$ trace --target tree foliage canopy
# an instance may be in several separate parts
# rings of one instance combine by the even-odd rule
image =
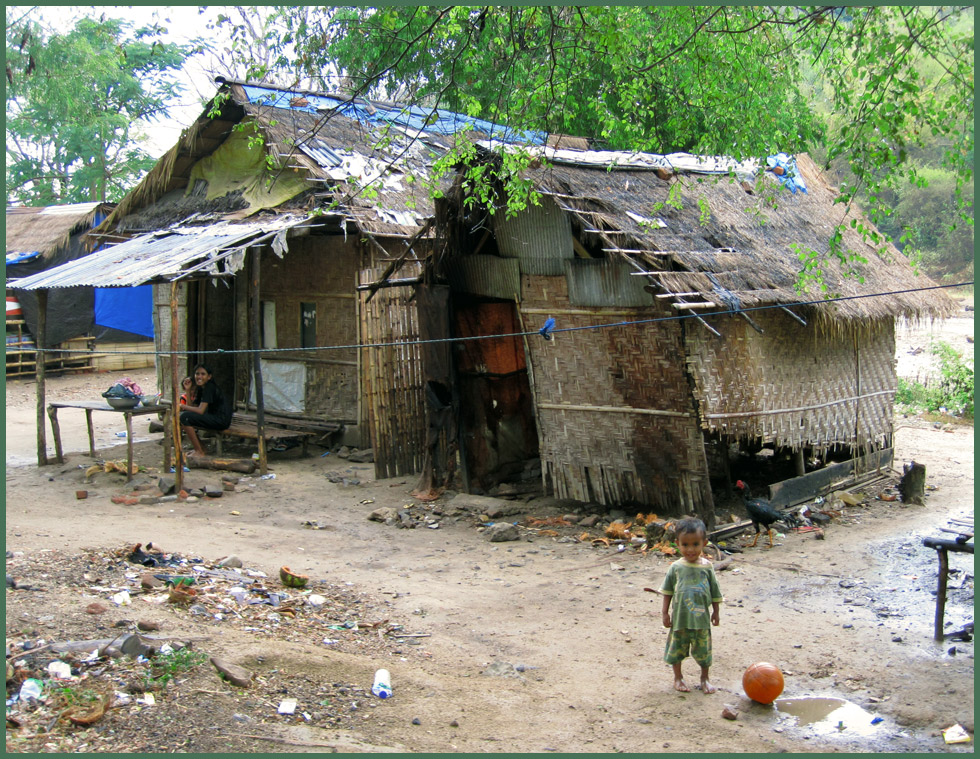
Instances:
[[[972,183],[973,131],[973,31],[971,7],[723,6],[405,6],[303,9],[279,5],[272,10],[280,63],[288,59],[293,77],[311,77],[337,71],[350,94],[393,99],[405,104],[447,108],[522,129],[586,136],[600,147],[668,153],[678,151],[746,157],[809,151],[828,164],[847,164],[839,198],[845,203],[861,196],[875,220],[883,219],[898,184],[924,185],[926,177],[912,156],[925,145],[942,144],[941,167],[953,181],[956,212],[972,224],[972,195],[961,192]],[[513,174],[497,178],[507,187],[518,180]]]
[[[8,7],[6,31],[6,100],[7,200],[37,205],[118,199],[156,160],[139,146],[141,124],[165,117],[167,107],[181,91],[175,75],[196,45],[165,43],[160,39],[165,30],[158,26],[136,28],[122,20],[81,18],[67,34],[47,33],[28,14],[16,19],[17,11]]]

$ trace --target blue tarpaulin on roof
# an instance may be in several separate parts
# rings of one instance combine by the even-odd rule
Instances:
[[[152,285],[134,287],[106,288],[95,288],[94,309],[96,325],[141,335],[152,338],[154,334],[152,315]]]
[[[11,265],[34,259],[35,258],[41,255],[41,253],[37,251],[31,252],[17,252],[7,253],[5,261],[6,265]]]
[[[250,103],[280,108],[290,108],[315,114],[325,110],[336,110],[347,117],[368,123],[393,123],[404,127],[447,135],[455,134],[468,128],[484,133],[495,139],[541,145],[546,142],[546,133],[537,131],[515,132],[507,127],[484,120],[444,110],[428,110],[417,107],[401,107],[345,101],[336,97],[287,91],[251,85],[242,85]]]

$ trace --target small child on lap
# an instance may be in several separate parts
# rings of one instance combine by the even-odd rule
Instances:
[[[700,689],[707,695],[717,690],[709,681],[709,668],[712,662],[711,634],[710,626],[718,626],[720,621],[720,604],[723,599],[712,564],[701,555],[707,543],[707,532],[704,523],[698,519],[682,519],[675,526],[676,543],[682,558],[670,565],[660,591],[663,596],[662,619],[664,627],[670,628],[664,656],[664,660],[673,667],[674,689],[684,692],[691,691],[682,678],[681,663],[689,654],[701,668]]]

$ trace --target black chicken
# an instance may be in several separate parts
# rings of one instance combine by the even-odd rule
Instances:
[[[760,532],[760,525],[764,525],[767,531],[771,548],[773,544],[771,525],[779,520],[791,527],[796,523],[796,519],[792,515],[781,512],[774,508],[767,499],[753,498],[747,484],[739,479],[734,486],[743,494],[744,503],[755,530],[755,538],[751,546],[756,545]]]

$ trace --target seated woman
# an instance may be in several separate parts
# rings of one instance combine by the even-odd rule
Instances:
[[[226,429],[230,426],[233,409],[227,401],[213,378],[211,370],[203,364],[198,364],[193,371],[193,384],[187,403],[181,403],[179,419],[185,434],[192,445],[194,454],[204,456],[205,452],[196,433],[196,429],[206,429],[218,431]]]

